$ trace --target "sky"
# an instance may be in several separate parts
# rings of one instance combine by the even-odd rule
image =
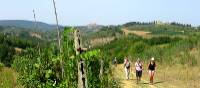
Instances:
[[[200,0],[55,0],[56,2],[58,16],[59,24],[64,25],[86,25],[91,23],[95,23],[105,25],[112,25],[123,24],[127,22],[136,21],[147,22],[157,20],[167,22],[172,22],[174,21],[186,24],[199,25],[200,25]],[[36,16],[37,21],[40,21],[45,22],[51,24],[56,24],[53,6],[53,1],[51,0],[1,0],[0,5],[0,20],[34,20],[33,15],[33,9],[35,10]]]

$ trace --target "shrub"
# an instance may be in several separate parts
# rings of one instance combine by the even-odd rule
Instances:
[[[161,36],[159,37],[154,37],[150,39],[146,40],[146,42],[150,45],[156,45],[169,43],[176,42],[182,39],[177,37],[173,38],[172,38],[168,36]]]
[[[0,62],[0,69],[1,71],[4,66],[4,64]]]
[[[141,41],[134,43],[132,47],[131,45],[131,53],[136,54],[142,53],[148,46],[147,44],[142,41]]]

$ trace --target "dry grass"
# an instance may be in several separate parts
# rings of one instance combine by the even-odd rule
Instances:
[[[0,74],[0,88],[23,88],[17,84],[17,74],[14,70],[10,68],[5,67],[1,69]]]
[[[106,44],[114,40],[116,38],[114,37],[103,37],[105,38],[100,38],[92,39],[90,42],[91,47],[97,46],[101,45]]]
[[[15,48],[15,53],[21,53],[23,49],[21,48],[15,47],[14,50]]]
[[[168,66],[166,65],[160,65],[158,64],[155,76],[155,82],[160,83],[157,85],[162,86],[168,88],[199,88],[200,86],[200,71],[199,67],[189,67],[181,65]],[[143,78],[147,80],[148,80],[148,75],[147,73],[145,74],[144,72]]]
[[[180,65],[176,65],[171,67],[166,65],[160,65],[158,64],[155,76],[155,83],[153,86],[148,84],[149,77],[148,76],[147,68],[145,67],[144,67],[142,80],[140,84],[136,84],[135,79],[134,67],[132,65],[131,80],[125,80],[124,73],[124,69],[122,64],[121,64],[116,67],[115,66],[113,71],[115,78],[119,80],[122,88],[200,88],[200,71],[199,67],[189,67]],[[144,66],[146,66],[147,63],[144,63]]]
[[[125,35],[132,34],[134,34],[140,36],[145,37],[152,32],[144,31],[138,31],[134,30],[134,32],[132,29],[132,31],[125,28],[123,29],[122,30]]]
[[[39,39],[42,39],[42,37],[40,33],[35,32],[31,32],[29,33],[31,37],[35,37]]]

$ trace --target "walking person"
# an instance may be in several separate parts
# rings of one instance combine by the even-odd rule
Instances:
[[[127,57],[125,57],[124,61],[124,65],[125,71],[126,79],[129,79],[130,69],[130,63]]]
[[[143,65],[140,59],[138,57],[138,59],[135,64],[135,69],[136,73],[137,85],[141,79],[142,75]]]
[[[117,59],[116,56],[113,60],[113,65],[117,66]]]
[[[154,77],[156,65],[154,57],[152,57],[148,65],[148,68],[150,80],[150,84],[153,84]]]

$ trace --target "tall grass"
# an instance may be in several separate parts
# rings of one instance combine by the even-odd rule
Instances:
[[[195,66],[198,64],[197,61],[198,58],[192,55],[191,56],[191,51],[194,49],[199,47],[198,44],[200,41],[196,38],[199,36],[194,36],[185,38],[177,37],[163,36],[159,37],[155,37],[148,39],[146,39],[139,37],[131,35],[129,35],[129,36],[117,39],[111,43],[101,47],[101,48],[108,58],[112,58],[117,57],[119,61],[119,62],[123,62],[123,57],[127,56],[132,57],[129,59],[134,60],[138,59],[136,58],[141,58],[141,59],[146,61],[150,59],[148,58],[155,57],[156,59],[156,61],[160,62],[160,63],[173,65],[174,64],[178,64],[191,66]]]
[[[18,88],[23,88],[21,86],[17,84],[17,74],[13,69],[4,67],[4,69],[3,67],[0,71],[0,87],[3,88],[13,88],[17,87]]]

